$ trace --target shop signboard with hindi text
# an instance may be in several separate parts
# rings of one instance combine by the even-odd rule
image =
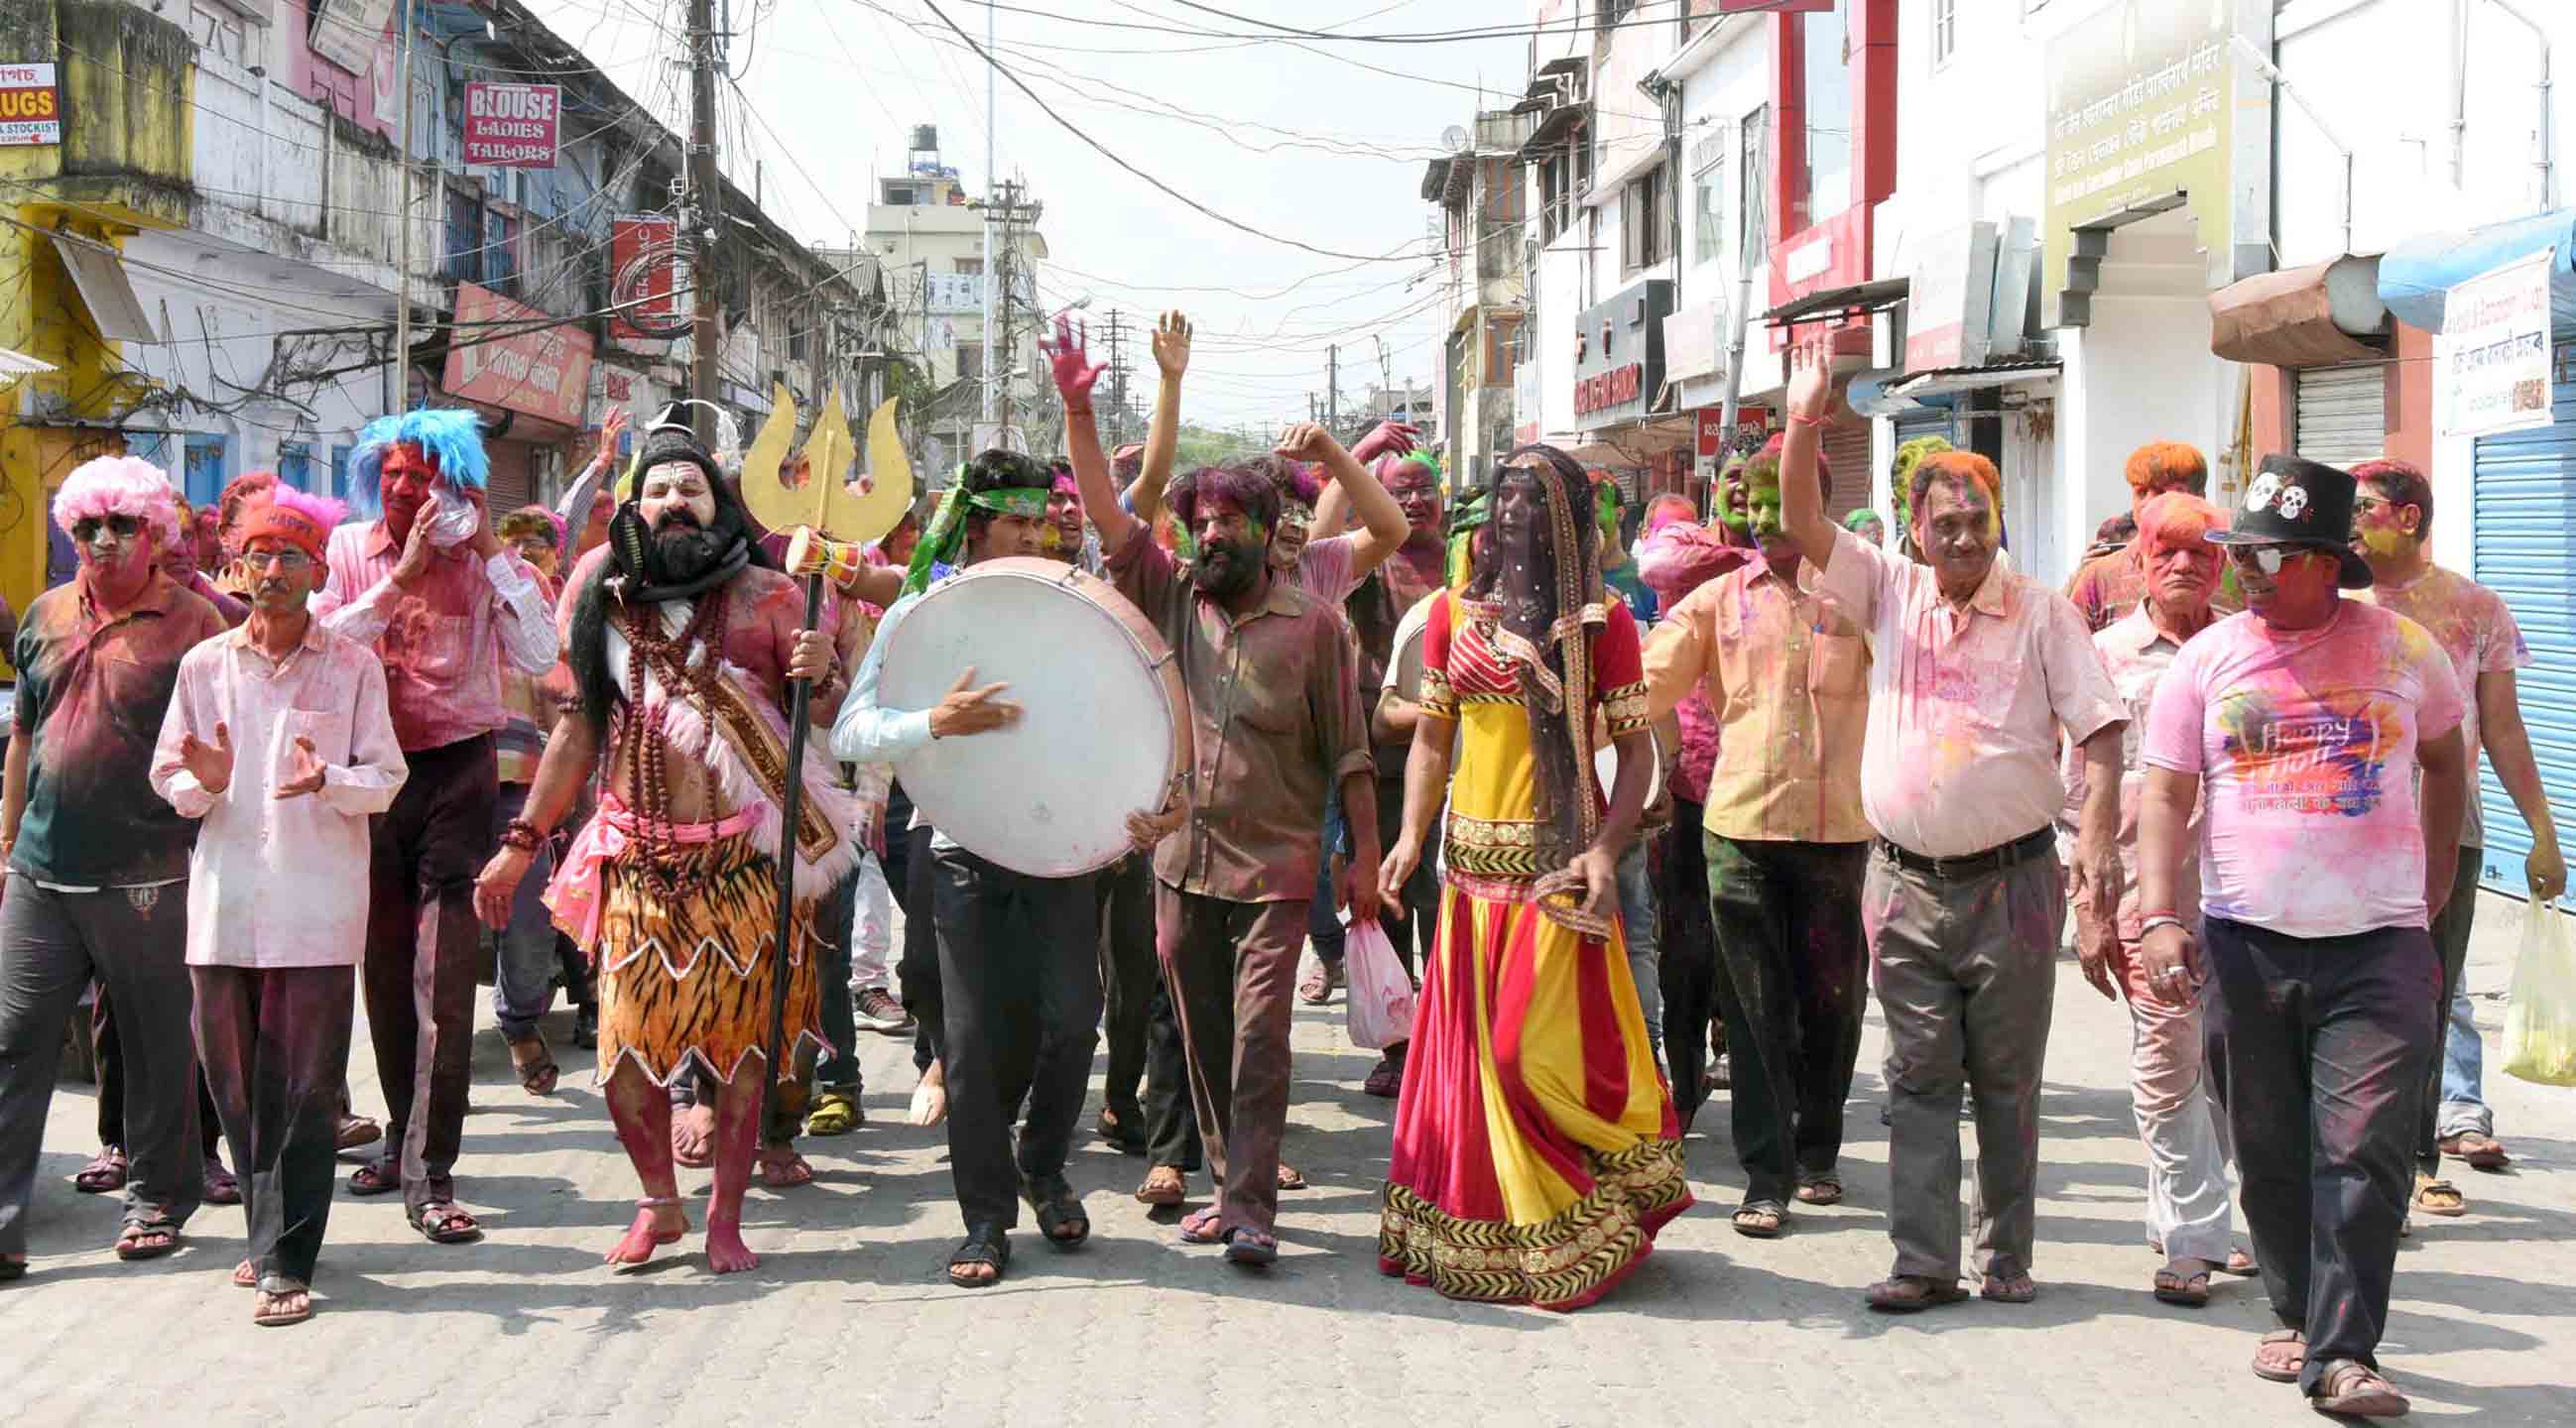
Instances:
[[[54,63],[0,63],[0,146],[60,145],[62,138],[60,93]]]
[[[2272,5],[2238,5],[2232,0],[2118,0],[2050,41],[2046,65],[2043,327],[2089,322],[2084,294],[2070,291],[2070,263],[2079,257],[2079,229],[2099,245],[2107,229],[2164,208],[2188,206],[2213,288],[2268,268],[2271,91],[2261,81],[2241,82],[2249,70],[2235,43],[2241,35],[2259,54],[2270,51]]]
[[[548,169],[556,167],[560,134],[561,88],[551,84],[469,81],[466,85],[461,144],[463,161],[467,166]]]
[[[2552,424],[2552,400],[2550,280],[2555,250],[2543,250],[2497,267],[2452,287],[2446,296],[2444,329],[2437,339],[2437,372],[2446,397],[2442,433],[2446,437],[2475,437]]]
[[[613,219],[611,229],[610,337],[622,345],[641,350],[665,348],[672,339],[688,336],[689,324],[680,295],[681,234],[675,218],[636,214]]]
[[[379,42],[393,19],[395,0],[311,0],[310,48],[323,59],[353,75],[366,75],[379,53]]]
[[[442,386],[452,395],[573,428],[583,426],[593,357],[590,336],[581,326],[556,318],[472,283],[458,283],[452,338]]]

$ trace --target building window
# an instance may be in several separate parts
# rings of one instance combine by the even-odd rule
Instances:
[[[962,343],[957,344],[957,376],[960,381],[982,381],[984,367],[982,343]]]
[[[1721,148],[1717,158],[1699,171],[1694,180],[1694,260],[1700,263],[1714,262],[1721,258],[1724,250],[1724,196],[1727,176]]]
[[[1516,320],[1493,319],[1485,325],[1486,344],[1482,374],[1483,384],[1489,386],[1508,386],[1522,358],[1519,339],[1520,323]]]
[[[1657,264],[1667,257],[1671,208],[1670,186],[1667,172],[1660,164],[1626,186],[1621,195],[1620,215],[1623,273],[1632,273]]]
[[[972,257],[959,257],[954,260],[954,271],[959,274],[972,275],[980,275],[984,270],[983,259],[979,256]]]
[[[1599,24],[1608,25],[1617,23],[1624,19],[1636,8],[1640,0],[1597,0],[1596,12]]]
[[[1739,253],[1767,252],[1770,235],[1755,230],[1755,215],[1763,210],[1765,197],[1760,188],[1765,170],[1765,146],[1768,141],[1769,113],[1767,104],[1756,107],[1746,115],[1738,131],[1738,197]]]
[[[916,206],[919,202],[916,189],[913,185],[889,183],[885,187],[885,203],[889,206]]]
[[[1592,149],[1592,136],[1587,125],[1572,131],[1567,142],[1575,164],[1570,193],[1577,199],[1589,192],[1593,181],[1595,156]]]
[[[1526,187],[1523,169],[1517,161],[1497,158],[1485,161],[1485,216],[1489,223],[1519,223],[1526,217]]]
[[[502,296],[519,297],[519,267],[517,246],[520,227],[519,217],[496,209],[487,209],[484,227],[486,250],[483,256],[484,283]]]
[[[1957,49],[1958,0],[1933,0],[1931,11],[1931,48],[1932,65],[1936,70],[1945,67]]]
[[[1802,14],[1799,70],[1804,184],[1794,198],[1800,209],[1791,215],[1790,231],[1800,231],[1841,215],[1853,205],[1852,133],[1853,105],[1846,51],[1849,37],[1843,3],[1830,10]]]

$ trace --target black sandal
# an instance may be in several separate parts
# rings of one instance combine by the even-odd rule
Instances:
[[[1010,1257],[1010,1248],[1006,1233],[1000,1226],[991,1222],[980,1222],[969,1227],[968,1236],[948,1261],[949,1281],[953,1287],[979,1289],[998,1284],[1006,1273]],[[986,1280],[959,1279],[954,1271],[970,1265],[991,1265],[994,1271],[993,1278]]]
[[[1086,1242],[1092,1226],[1078,1197],[1060,1173],[1040,1177],[1023,1177],[1022,1194],[1034,1211],[1038,1227],[1049,1245],[1059,1251],[1069,1251]],[[1079,1225],[1079,1232],[1071,1235],[1057,1233],[1066,1225]]]

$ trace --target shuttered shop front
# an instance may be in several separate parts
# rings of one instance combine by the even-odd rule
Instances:
[[[2387,369],[2383,363],[2364,363],[2341,366],[2299,369],[2296,376],[2295,449],[2299,457],[2343,468],[2385,455],[2387,426],[2385,409]]]
[[[2518,673],[2519,702],[2553,816],[2563,827],[2576,808],[2576,549],[2576,371],[2576,343],[2560,343],[2553,352],[2554,425],[2477,439],[2474,466],[2474,577],[2505,599],[2532,653],[2534,663]],[[2528,889],[2522,870],[2531,834],[2486,760],[2482,759],[2478,790],[2485,824],[2483,882],[2500,891],[2521,895]]]

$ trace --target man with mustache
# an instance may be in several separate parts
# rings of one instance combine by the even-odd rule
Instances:
[[[2360,596],[2415,620],[2444,648],[2469,699],[2462,725],[2470,782],[2452,897],[2431,928],[2443,964],[2438,1009],[2446,1024],[2445,1047],[2428,1082],[2419,1122],[2413,1209],[2449,1218],[2466,1212],[2465,1196],[2439,1174],[2441,1157],[2448,1153],[2483,1171],[2502,1170],[2510,1159],[2481,1095],[2481,1040],[2460,981],[2473,922],[2485,838],[2476,774],[2479,753],[2487,753],[2499,781],[2533,835],[2524,875],[2535,902],[2552,901],[2567,887],[2566,865],[2518,700],[2515,670],[2534,662],[2510,610],[2493,590],[2431,561],[2429,533],[2434,511],[2431,485],[2419,468],[2400,460],[2373,460],[2355,466],[2354,547],[2372,571],[2373,587]]]
[[[2427,928],[2458,888],[2456,851],[2467,793],[2463,690],[2449,656],[2415,620],[2341,593],[2370,588],[2374,572],[2352,545],[2356,482],[2347,471],[2290,456],[2266,456],[2227,529],[2207,534],[2233,564],[2249,608],[2192,638],[2159,681],[2140,755],[2147,769],[2137,837],[2142,961],[2152,993],[2170,1004],[2202,1003],[2211,1053],[2221,1059],[2246,1217],[2277,1329],[2262,1336],[2252,1362],[2257,1377],[2300,1384],[2312,1408],[2334,1415],[2400,1416],[2409,1404],[2379,1367],[2420,1104],[2440,1040],[2441,957]],[[2189,818],[2201,806],[2198,934],[2182,903]]]
[[[503,670],[542,675],[556,663],[556,640],[537,573],[501,544],[483,510],[488,461],[474,414],[456,410],[420,410],[379,419],[363,429],[350,463],[353,488],[381,504],[379,519],[339,526],[331,535],[324,588],[312,607],[329,630],[373,647],[384,663],[391,716],[410,774],[391,806],[375,820],[369,923],[362,986],[389,1123],[386,1154],[351,1176],[350,1191],[363,1196],[401,1191],[409,1223],[434,1244],[480,1239],[479,1222],[456,1203],[452,1175],[467,1109],[478,943],[472,880],[491,843],[498,778],[496,733],[507,723]]]
[[[252,1322],[268,1327],[303,1322],[314,1313],[310,1288],[332,1200],[338,1091],[348,1052],[355,981],[368,923],[369,818],[388,808],[408,773],[390,717],[383,666],[371,648],[323,629],[306,608],[341,503],[281,486],[244,524],[241,566],[251,585],[251,614],[239,628],[200,644],[185,657],[152,761],[152,786],[181,816],[201,821],[188,890],[188,962],[195,995],[195,1035],[221,1123],[241,1170],[249,1243],[233,1282],[253,1289]]]
[[[762,1077],[778,1076],[781,1106],[792,1120],[803,1095],[792,1068],[797,1051],[821,1045],[816,906],[855,865],[857,809],[817,747],[801,770],[785,765],[790,682],[811,681],[813,721],[829,721],[844,695],[830,634],[803,628],[803,594],[751,540],[751,521],[711,457],[685,435],[661,434],[644,452],[635,497],[618,508],[607,542],[578,565],[563,596],[564,658],[579,699],[553,729],[520,819],[510,824],[472,890],[485,923],[502,927],[535,855],[597,773],[601,805],[565,853],[547,894],[557,920],[600,969],[600,1069],[612,1118],[646,1193],[630,1229],[604,1256],[611,1265],[639,1264],[689,1231],[675,1182],[667,1083],[685,1067],[715,1085],[714,1189],[705,1227],[709,1267],[722,1274],[758,1265],[741,1236],[741,1205],[759,1148]],[[804,784],[792,869],[778,867],[787,777]],[[774,1068],[765,1052],[775,979],[787,977],[785,1037]],[[776,913],[781,877],[793,879],[788,966],[778,966]]]
[[[1368,733],[1341,619],[1334,609],[1282,580],[1272,562],[1272,538],[1281,516],[1276,486],[1244,466],[1194,471],[1171,502],[1197,553],[1186,567],[1137,533],[1145,527],[1117,505],[1093,412],[1091,390],[1101,372],[1061,318],[1047,353],[1067,413],[1067,438],[1087,513],[1100,534],[1112,580],[1158,627],[1175,652],[1190,698],[1197,756],[1188,803],[1168,815],[1142,809],[1133,823],[1139,846],[1156,845],[1159,954],[1170,978],[1188,1056],[1192,1090],[1218,1200],[1181,1222],[1185,1242],[1225,1245],[1228,1260],[1253,1267],[1275,1262],[1279,1153],[1289,1093],[1289,996],[1321,856],[1321,820],[1329,790],[1337,788],[1353,835],[1344,896],[1355,920],[1377,917],[1379,844]],[[1293,459],[1348,458],[1319,427],[1294,429],[1281,449]]]
[[[138,458],[100,457],[74,469],[53,498],[53,520],[79,553],[79,575],[30,603],[10,656],[19,677],[0,813],[0,855],[8,861],[6,897],[0,901],[0,1282],[25,1275],[28,1213],[63,1034],[83,983],[96,976],[114,997],[125,1038],[125,1135],[131,1159],[117,1257],[135,1261],[171,1254],[203,1193],[198,1093],[189,1026],[192,994],[184,965],[188,860],[197,829],[153,794],[148,781],[152,745],[186,651],[226,628],[214,608],[155,568],[162,546],[181,538],[172,491],[161,470]]]
[[[1952,450],[1925,456],[1908,473],[1905,510],[1920,565],[1870,547],[1826,517],[1816,462],[1821,428],[1836,399],[1824,354],[1812,352],[1791,383],[1789,424],[1780,460],[1781,525],[1802,558],[1817,567],[1817,594],[1869,636],[1868,713],[1860,767],[1860,807],[1875,836],[1862,887],[1876,991],[1888,1029],[1892,1274],[1867,1292],[1872,1309],[1905,1313],[1960,1301],[1959,1104],[1965,1088],[1977,1120],[1976,1239],[1983,1298],[2010,1304],[2031,1302],[2041,1086],[2065,902],[2052,825],[2065,796],[2057,765],[2060,729],[2085,751],[2089,791],[2077,844],[2076,886],[2114,901],[2121,874],[2115,838],[2123,708],[2075,608],[2063,597],[2000,563],[1999,475],[1984,457]]]

